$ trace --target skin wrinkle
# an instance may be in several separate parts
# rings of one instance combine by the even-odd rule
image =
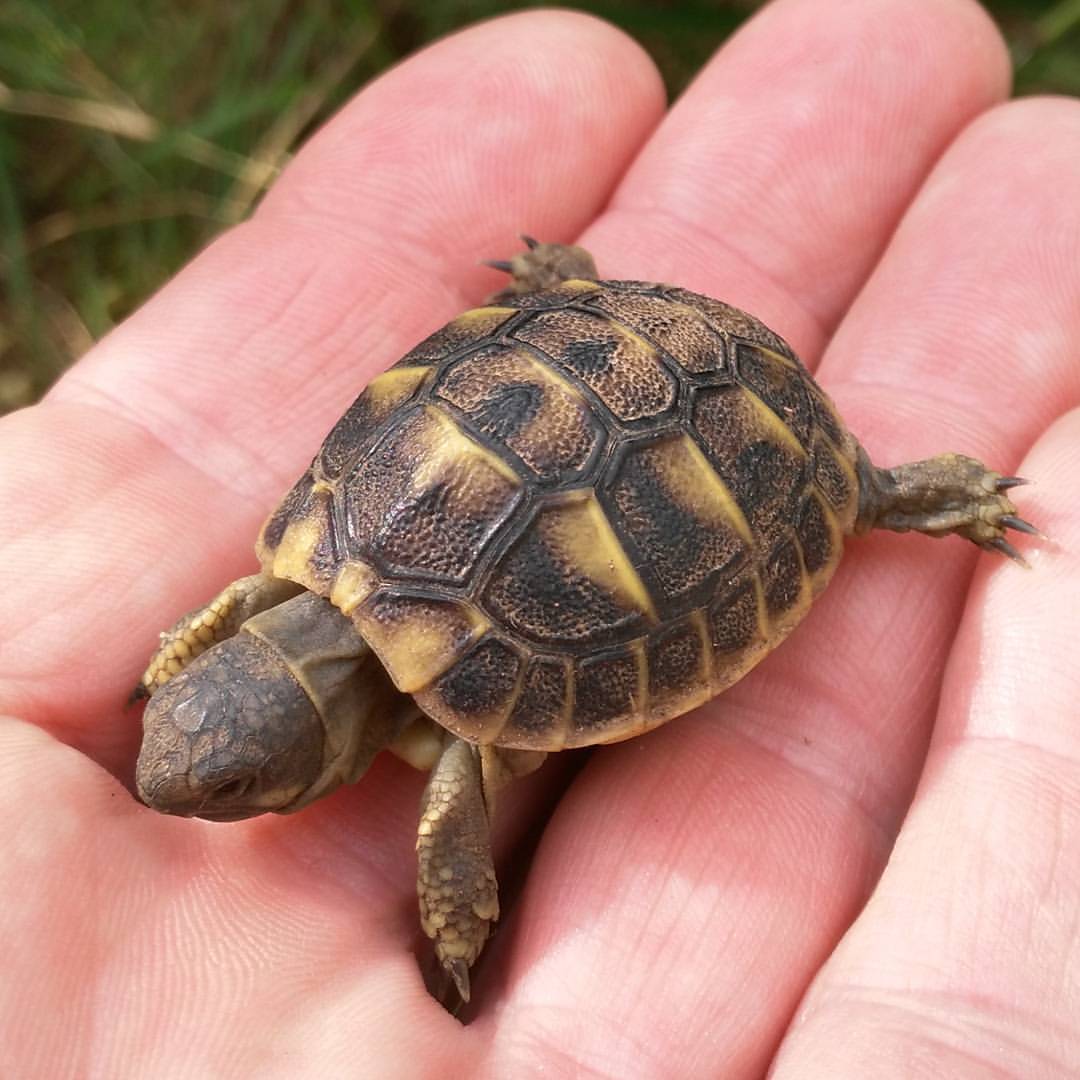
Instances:
[[[156,426],[153,417],[140,415],[109,391],[100,386],[82,382],[75,376],[65,381],[65,393],[46,400],[41,407],[73,405],[102,413],[137,430],[141,438],[160,447],[178,464],[199,474],[208,487],[216,488],[231,500],[238,499],[251,506],[250,513],[253,518],[261,512],[257,492],[276,486],[286,489],[288,482],[274,477],[266,464],[253,458],[245,448],[234,442],[230,448],[245,460],[243,469],[212,472],[195,457],[191,455],[172,439],[172,432]],[[231,482],[238,475],[242,475],[255,473],[256,482],[239,484]],[[118,477],[118,487],[123,483]]]
[[[875,845],[882,854],[887,853],[895,838],[895,824],[892,816],[883,816],[867,798],[862,784],[855,787],[845,783],[842,771],[834,768],[831,760],[818,757],[810,758],[797,754],[788,754],[775,745],[754,737],[754,722],[751,718],[749,727],[729,728],[726,736],[743,742],[759,754],[763,754],[795,774],[807,779],[823,798],[823,804],[816,809],[823,815],[829,802],[839,812],[838,817],[848,818],[854,810],[854,818],[866,825],[875,839]],[[790,744],[795,747],[802,745],[801,739],[793,735]],[[828,764],[827,768],[820,767],[823,760]]]
[[[884,792],[872,792],[873,780],[869,777],[861,777],[853,784],[842,768],[842,762],[826,754],[808,754],[806,745],[800,737],[793,735],[789,741],[790,752],[763,739],[754,737],[753,721],[739,733],[753,747],[812,781],[821,794],[842,808],[856,811],[855,817],[869,826],[869,830],[876,838],[875,845],[881,854],[887,853],[894,839],[898,822],[896,809],[884,809],[890,804]]]
[[[998,1001],[985,996],[920,989],[914,993],[870,984],[849,983],[830,988],[830,995],[842,1000],[851,994],[871,1009],[874,1038],[879,1048],[874,1058],[881,1065],[882,1052],[880,1027],[893,1028],[901,1034],[914,1030],[919,1032],[918,1047],[943,1047],[960,1053],[981,1063],[992,1064],[979,1049],[980,1041],[991,1052],[1005,1047],[1027,1058],[1062,1071],[1046,1072],[1047,1076],[1067,1076],[1068,1056],[1057,1059],[1044,1052],[1043,1039],[1034,1036],[1024,1040],[1023,1035],[1036,1030],[1045,1035],[1045,1018],[1018,1010],[1014,1000]],[[1061,1028],[1055,1033],[1063,1044],[1076,1039],[1073,1033]],[[1015,1072],[1016,1064],[1011,1064],[1005,1075],[1040,1075],[1026,1070],[1021,1074]],[[782,1053],[776,1064],[782,1067],[786,1064]],[[986,1014],[989,1005],[996,1006],[991,1016]],[[851,1059],[851,1065],[857,1065],[858,1057]],[[800,1024],[810,1017],[799,1016]],[[782,1075],[778,1067],[772,1075]]]
[[[86,723],[86,711],[77,713],[71,721],[63,718],[71,703],[49,706],[48,683],[56,678],[58,665],[63,661],[49,651],[29,649],[27,643],[48,632],[49,624],[70,627],[92,623],[92,608],[101,595],[93,590],[80,588],[70,595],[65,609],[34,604],[20,609],[20,621],[4,620],[3,625],[11,628],[13,635],[8,641],[0,640],[0,655],[5,670],[0,678],[0,709],[32,720],[82,748],[85,742],[82,726]],[[71,528],[71,508],[66,502],[56,508],[47,498],[38,500],[34,506],[32,536],[50,536],[62,529],[65,515]],[[99,715],[102,706],[117,714],[137,675],[140,659],[133,657],[127,677],[122,677],[111,699],[104,703],[83,682],[84,707],[93,706],[93,715]],[[101,426],[96,418],[88,423],[73,418],[86,411],[95,411],[92,406],[49,401],[35,408],[54,417],[65,416],[72,426],[81,425],[96,431]],[[139,593],[143,579],[126,575],[111,575],[107,582],[114,604]],[[112,647],[122,654],[131,650],[131,643],[139,640],[137,631],[125,622],[110,627]],[[94,478],[105,485],[88,517],[102,504],[114,504],[113,494],[121,493],[129,481],[118,472],[113,478]],[[131,728],[107,724],[99,737],[121,749],[130,746]],[[80,572],[79,576],[94,573],[93,553],[82,544],[76,560],[68,560],[68,569]],[[93,521],[79,524],[89,538]],[[110,758],[105,741],[99,749],[102,757]],[[68,632],[65,628],[57,636],[64,637]],[[143,438],[141,427],[133,429]],[[126,419],[118,417],[117,422],[127,424]],[[237,500],[229,496],[230,507]]]
[[[622,1080],[634,1076],[660,1076],[664,1074],[665,1062],[657,1057],[654,1043],[650,1039],[636,1040],[625,1026],[611,1027],[609,1061],[584,1061],[570,1049],[563,1050],[563,1044],[574,1042],[571,1033],[582,1024],[581,1014],[564,1006],[549,1004],[535,1009],[531,1015],[532,1027],[523,1030],[518,1042],[495,1043],[485,1061],[487,1068],[478,1074],[493,1080],[507,1076],[540,1075],[562,1076],[598,1080]],[[541,1069],[536,1068],[534,1063],[541,1059],[545,1062]],[[602,1038],[596,1040],[597,1044],[605,1042]]]
[[[346,112],[313,139],[264,201],[262,211],[272,211],[299,192],[302,198],[319,189],[328,175],[331,191],[339,191],[335,166],[340,158],[344,178],[369,177],[380,183],[390,160],[404,179],[433,177],[430,191],[416,192],[406,206],[446,201],[448,179],[452,194],[469,202],[434,234],[445,246],[434,254],[449,256],[476,243],[476,225],[494,231],[484,192],[433,170],[456,166],[463,156],[458,123],[431,125],[421,131],[412,121],[429,117],[433,107],[456,118],[463,108],[472,116],[480,104],[512,101],[516,108],[506,114],[512,138],[486,138],[478,126],[466,146],[470,166],[482,161],[485,177],[500,176],[498,198],[518,200],[518,192],[500,182],[520,175],[523,161],[533,165],[538,151],[548,154],[555,164],[572,160],[560,150],[568,137],[598,144],[598,160],[609,158],[612,145],[624,157],[628,148],[610,114],[629,99],[638,98],[634,122],[650,127],[662,113],[665,92],[657,69],[640,45],[602,20],[580,12],[560,12],[557,18],[522,14],[476,24],[468,33],[475,53],[485,57],[464,81],[454,38],[430,46],[371,85]],[[399,219],[401,185],[389,186],[396,204],[370,214],[370,228],[384,235],[388,212],[397,229],[411,230],[411,222]],[[525,183],[543,185],[531,202],[543,213],[547,198],[558,195],[548,178],[559,171],[530,168]],[[513,30],[528,37],[528,48],[496,65],[490,62]],[[604,200],[596,194],[593,207],[569,207],[584,223]],[[315,210],[320,216],[339,202],[316,197]],[[530,137],[526,146],[518,116],[530,115]],[[460,258],[446,262],[450,278],[461,275]],[[348,216],[350,226],[356,222],[355,210],[369,212],[365,201]],[[599,53],[609,62],[606,72],[595,64]],[[431,242],[432,235],[414,235],[418,245]],[[410,94],[401,92],[407,74]],[[351,196],[370,193],[345,190]]]
[[[1044,756],[1050,760],[1072,768],[1080,766],[1080,753],[1070,754],[1027,740],[1021,739],[1015,736],[999,734],[995,735],[963,732],[953,737],[935,737],[935,752],[949,753],[958,750],[983,744],[989,747],[1004,747],[1009,749],[1000,756],[1004,762],[1012,759],[1014,750],[1029,751],[1038,756]]]
[[[970,335],[991,362],[1002,355],[1002,333],[1017,337],[1029,323],[1024,313],[1033,301],[1063,323],[1058,343],[1073,340],[1067,331],[1080,301],[1074,255],[1080,248],[1080,222],[1067,188],[1049,181],[1080,152],[1080,104],[1049,98],[1030,98],[995,106],[974,120],[945,153],[895,233],[891,258],[875,269],[830,350],[829,368],[837,367],[837,375],[894,390],[914,373],[910,363],[883,366],[862,362],[863,351],[849,346],[849,338],[869,339],[870,354],[881,351],[874,345],[889,329],[872,320],[881,291],[894,290],[901,304],[914,294],[914,318],[894,331],[914,362],[933,360],[937,376],[940,344],[933,340],[942,312],[953,313],[962,305],[971,307]],[[926,234],[939,230],[968,242],[957,250],[949,278],[942,275],[940,262],[911,266],[917,248],[925,248]],[[985,376],[986,363],[952,366],[941,380],[948,394],[961,386],[968,395]],[[1015,264],[1029,265],[1034,234],[1040,234],[1039,256],[1045,260],[1047,250],[1058,252],[1054,274],[1010,274]],[[969,190],[973,169],[992,170],[1003,178],[976,201]],[[1080,396],[1080,378],[1066,348],[1059,352],[1059,362],[1073,398]],[[962,290],[955,278],[957,260],[962,268],[983,269],[988,261],[1001,272],[988,277],[986,286],[965,274]],[[1001,217],[1008,212],[1026,219],[1037,213],[1033,227],[1001,234]],[[1017,358],[1007,352],[1000,372],[1014,378]],[[1044,184],[1041,200],[1024,200],[1023,193],[1032,184]],[[1047,358],[1041,350],[1039,377],[1044,379]],[[1037,177],[1024,160],[1040,161]],[[1044,147],[1050,143],[1055,160],[1049,162]],[[933,291],[926,290],[926,276],[933,282]],[[836,352],[847,358],[837,364]]]
[[[82,368],[77,367],[59,383],[50,396],[55,401],[93,402],[94,398],[111,401],[113,410],[133,425],[140,427],[149,439],[165,446],[188,466],[206,475],[215,487],[227,486],[231,494],[247,500],[265,498],[266,493],[284,491],[292,480],[284,471],[270,467],[266,450],[259,452],[236,436],[236,431],[251,427],[249,423],[235,423],[240,418],[233,414],[227,426],[208,420],[194,426],[183,397],[178,398],[169,385],[143,380],[139,412],[125,405],[115,390],[103,385],[93,369],[89,372],[93,382],[83,376]],[[230,369],[229,356],[240,357],[265,354],[268,360],[279,350],[260,348],[260,341],[274,339],[276,326],[288,325],[291,313],[308,295],[315,272],[290,291],[290,299],[265,323],[253,324],[239,340],[229,345],[229,353],[219,359],[222,371]],[[201,461],[208,443],[214,446],[211,469]],[[108,351],[115,338],[111,336],[102,347]],[[123,353],[128,343],[122,340],[116,347]]]

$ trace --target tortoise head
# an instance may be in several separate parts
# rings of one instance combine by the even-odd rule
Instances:
[[[411,701],[398,693],[351,621],[321,596],[305,592],[248,619],[235,635],[213,646],[154,691],[143,716],[144,735],[135,777],[139,796],[147,805],[162,812],[222,821],[296,810],[364,772],[377,752],[394,738]]]
[[[136,772],[137,790],[143,802],[161,812],[225,821],[288,808],[315,786],[324,771],[325,729],[317,709],[291,671],[261,639],[243,632],[205,652],[153,694],[143,716],[144,735]]]

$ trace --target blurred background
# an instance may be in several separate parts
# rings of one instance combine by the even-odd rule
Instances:
[[[243,218],[307,134],[367,80],[432,39],[480,18],[537,4],[477,0],[249,0],[241,5],[202,0],[0,0],[0,414],[36,400],[64,368],[133,309],[221,229]],[[627,30],[652,54],[675,97],[720,42],[761,4],[763,0],[597,0],[567,4],[601,15]],[[1054,92],[1080,95],[1080,0],[984,0],[1011,44],[1017,93]]]

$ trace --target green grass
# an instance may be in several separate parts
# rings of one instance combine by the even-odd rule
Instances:
[[[421,4],[394,0],[260,0],[234,6],[210,0],[143,0],[4,0],[0,8],[0,413],[35,400],[67,365],[139,304],[222,228],[243,218],[298,143],[359,86],[432,38],[486,15],[536,5],[478,0],[437,0]],[[713,50],[760,3],[734,0],[594,0],[576,5],[615,21],[642,42],[659,64],[672,94],[678,93]],[[988,5],[1011,42],[1018,92],[1053,91],[1080,95],[1080,0],[994,0]]]

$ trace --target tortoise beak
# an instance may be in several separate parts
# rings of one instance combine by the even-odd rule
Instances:
[[[145,784],[142,777],[137,778],[137,787],[140,800],[150,808],[158,812],[176,816],[193,817],[218,822],[224,822],[241,820],[263,812],[263,808],[236,809],[227,806],[217,807],[209,804],[216,793],[216,789],[193,789],[186,774],[167,774],[159,779],[150,778]]]
[[[203,800],[202,794],[192,790],[186,775],[174,773],[156,777],[144,775],[141,768],[136,776],[136,784],[139,798],[147,806],[159,812],[184,816],[193,816],[199,811],[199,805]]]

